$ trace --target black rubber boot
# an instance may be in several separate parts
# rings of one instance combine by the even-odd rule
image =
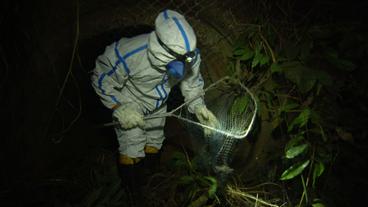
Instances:
[[[146,156],[144,160],[145,175],[146,177],[147,178],[158,172],[160,167],[160,153],[151,154],[147,153],[146,152]]]
[[[118,164],[119,172],[122,182],[122,187],[125,189],[129,196],[129,206],[136,207],[144,206],[143,203],[144,198],[142,192],[143,194],[144,176],[144,168],[143,163],[142,161],[138,163],[133,165],[126,165]]]

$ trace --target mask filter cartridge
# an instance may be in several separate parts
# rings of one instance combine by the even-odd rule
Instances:
[[[166,67],[167,67],[167,72],[168,70],[169,75],[177,79],[182,79],[184,77],[185,71],[185,66],[183,62],[181,61],[176,60],[169,62]]]

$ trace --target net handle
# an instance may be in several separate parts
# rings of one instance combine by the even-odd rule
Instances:
[[[203,95],[204,94],[201,94],[182,104],[176,108],[169,112],[161,114],[145,116],[144,119],[145,120],[157,118],[170,117],[174,117],[178,119],[186,122],[192,124],[208,129],[225,136],[230,137],[237,139],[242,139],[246,137],[248,135],[252,128],[255,122],[256,115],[258,111],[258,105],[256,99],[254,95],[245,85],[240,82],[237,83],[241,86],[242,90],[243,89],[250,95],[255,107],[254,112],[252,116],[251,121],[245,130],[240,134],[235,134],[228,131],[217,128],[200,123],[180,116],[175,114],[174,113],[192,101],[199,97]],[[225,77],[213,83],[203,91],[207,91],[220,83],[229,79],[231,78],[227,76],[225,76]],[[110,123],[103,124],[104,127],[120,125],[118,124],[120,123],[115,121]]]

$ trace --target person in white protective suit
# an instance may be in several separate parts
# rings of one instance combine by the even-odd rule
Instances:
[[[204,83],[199,70],[201,61],[199,50],[196,47],[196,37],[192,28],[182,15],[172,10],[165,10],[158,15],[155,21],[155,30],[148,34],[144,34],[129,38],[123,38],[107,47],[104,53],[97,58],[92,80],[93,87],[105,106],[112,109],[113,118],[121,124],[115,128],[119,144],[119,163],[123,165],[132,165],[137,163],[148,154],[154,154],[158,153],[165,138],[163,130],[165,122],[165,118],[144,119],[145,116],[166,113],[166,102],[171,88],[176,84],[180,84],[180,88],[188,107],[189,112],[194,113],[201,123],[211,126],[217,126],[217,119],[206,107],[203,97],[203,89]],[[205,130],[205,134],[209,135],[210,131]]]

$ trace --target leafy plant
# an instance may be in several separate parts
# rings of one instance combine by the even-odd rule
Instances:
[[[187,171],[188,173],[183,175],[179,178],[177,183],[179,187],[184,187],[190,196],[189,195],[190,201],[190,206],[203,206],[200,204],[207,202],[208,199],[212,199],[216,196],[217,188],[217,180],[211,176],[207,176],[202,173],[201,174],[197,168],[198,165],[194,162],[199,162],[195,158],[191,161],[184,153],[176,152],[173,157],[176,163],[186,163]],[[176,165],[177,170],[180,166]],[[185,165],[181,165],[182,168]]]
[[[149,189],[156,189],[148,192],[148,197],[151,197],[152,201],[155,202],[154,206],[159,205],[160,200],[157,200],[157,196],[166,201],[171,200],[175,201],[174,206],[188,206],[195,207],[204,206],[210,200],[217,198],[218,184],[216,178],[201,169],[201,160],[197,157],[189,157],[184,149],[184,152],[176,151],[173,153],[167,163],[167,168],[164,172],[152,176],[154,177],[163,174],[161,179],[155,181],[158,183],[156,188],[154,180],[146,187]],[[154,193],[158,191],[167,194],[167,197],[160,195]],[[167,178],[172,178],[169,182],[161,181]]]
[[[261,25],[248,28],[235,45],[228,69],[228,74],[233,74],[233,82],[241,82],[249,86],[258,96],[262,108],[261,116],[262,120],[270,122],[276,135],[286,139],[283,158],[285,167],[279,179],[286,182],[300,182],[301,189],[303,189],[299,204],[304,200],[310,204],[316,198],[308,197],[309,192],[318,190],[318,181],[325,171],[327,165],[333,164],[333,145],[328,144],[332,141],[328,135],[336,131],[325,118],[323,104],[324,98],[333,87],[333,79],[328,71],[332,69],[347,72],[353,71],[357,66],[342,53],[341,46],[327,44],[326,37],[337,31],[324,30],[323,36],[321,31],[316,32],[315,27],[305,28],[301,30],[294,28],[296,32],[292,34],[283,34],[282,38],[280,32],[275,30],[275,25],[267,23]],[[234,101],[231,111],[234,113],[242,111],[246,105],[246,97],[239,97]],[[278,40],[283,39],[282,45]]]

